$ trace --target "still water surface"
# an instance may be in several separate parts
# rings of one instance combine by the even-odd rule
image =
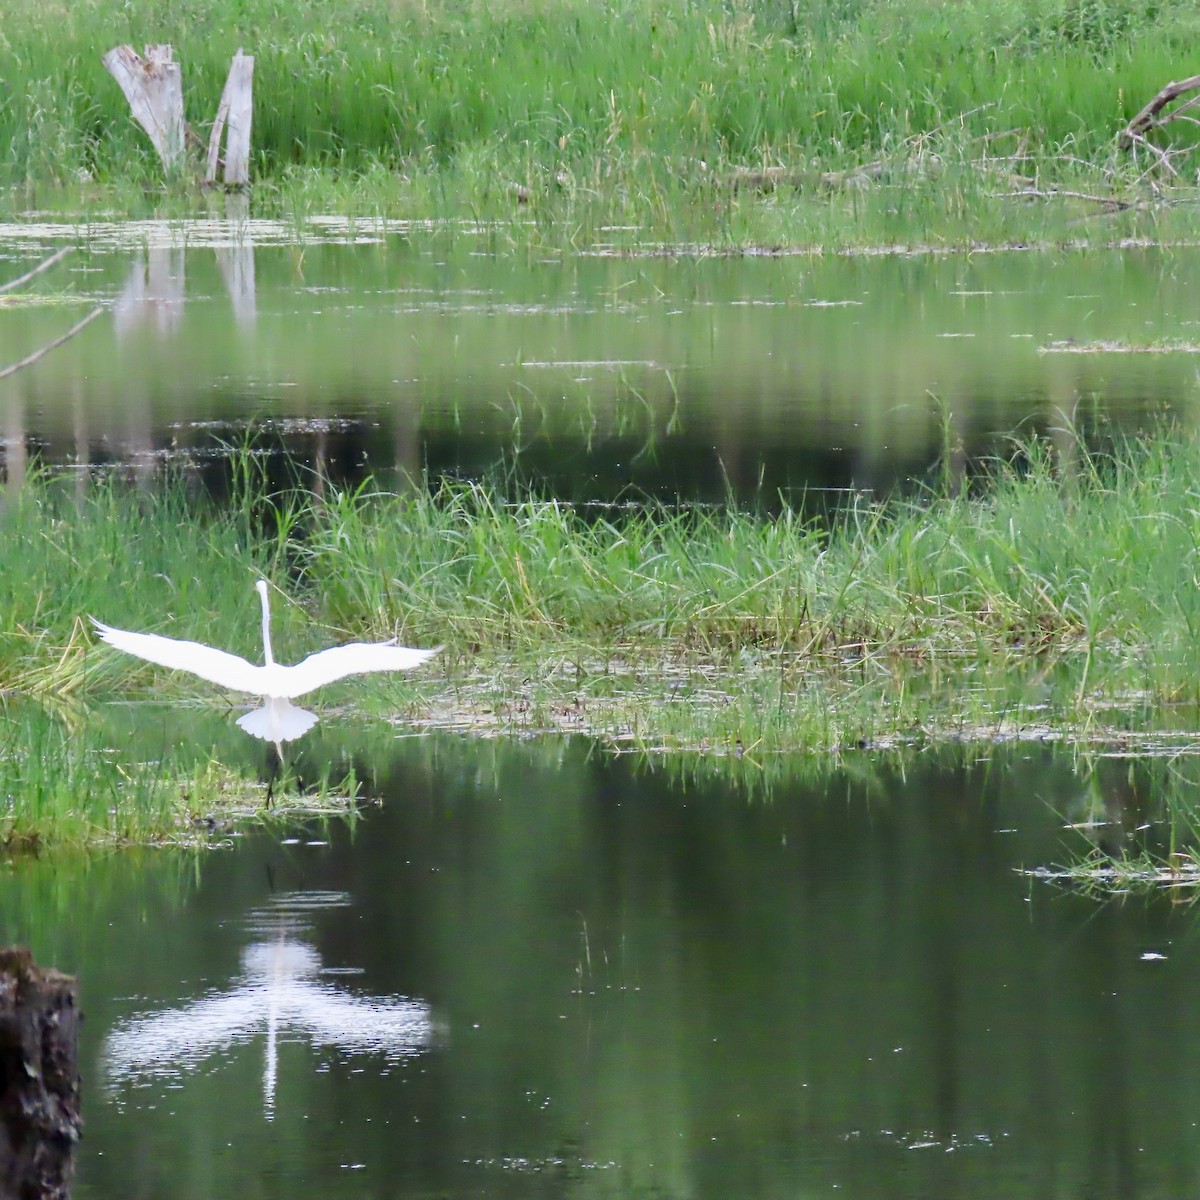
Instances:
[[[1195,417],[1200,336],[1192,292],[1200,251],[1159,249],[865,258],[631,258],[495,253],[484,235],[437,235],[326,222],[299,241],[272,223],[95,226],[80,251],[0,305],[0,367],[58,336],[91,304],[105,305],[105,315],[34,368],[0,382],[3,440],[10,469],[35,449],[51,461],[130,462],[147,470],[173,451],[202,460],[250,426],[338,478],[371,469],[384,477],[471,474],[511,465],[563,497],[609,500],[625,492],[691,499],[794,495],[825,487],[884,488],[927,471],[948,441],[962,461],[999,449],[1013,429],[1049,429],[1075,419],[1084,430]],[[60,226],[0,226],[0,282],[77,236]],[[32,304],[66,294],[73,304]]]
[[[129,1197],[707,1196],[1116,1197],[1193,1195],[1200,1180],[1200,1042],[1193,1017],[1200,976],[1196,914],[1163,898],[1105,904],[1025,879],[1014,868],[1058,861],[1081,843],[1064,825],[1097,786],[1045,748],[887,762],[868,754],[827,775],[801,766],[765,797],[744,778],[638,767],[573,740],[486,742],[443,736],[392,740],[373,755],[376,800],[353,830],[340,824],[253,836],[196,863],[162,854],[11,865],[0,879],[0,937],[30,942],[39,958],[81,975],[85,1007],[86,1139],[80,1151],[78,1196],[94,1200]],[[1129,766],[1118,762],[1097,776],[1119,786]]]

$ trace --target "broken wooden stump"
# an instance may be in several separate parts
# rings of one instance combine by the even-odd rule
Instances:
[[[102,58],[103,65],[121,86],[135,118],[149,136],[168,174],[181,174],[186,164],[185,153],[186,124],[184,118],[181,73],[179,64],[173,61],[173,51],[171,45],[146,45],[144,59],[128,44],[110,49]]]
[[[0,949],[0,1196],[17,1200],[68,1200],[75,1150],[82,1127],[77,1049],[79,1014],[76,979],[53,970],[39,968],[26,948]]]
[[[216,179],[222,133],[227,125],[226,150],[224,161],[224,182],[227,187],[246,187],[249,183],[250,136],[252,119],[252,86],[254,57],[245,55],[240,47],[233,59],[210,135],[206,168],[203,181],[206,187],[212,185]]]
[[[110,49],[102,58],[103,64],[121,86],[135,119],[148,134],[169,176],[183,175],[188,167],[187,143],[202,144],[185,121],[180,65],[174,61],[171,45],[146,45],[144,58],[127,44]],[[233,58],[209,139],[203,183],[207,187],[216,181],[222,137],[225,133],[224,184],[230,187],[244,187],[249,185],[250,138],[252,119],[252,85],[254,58],[239,50]]]

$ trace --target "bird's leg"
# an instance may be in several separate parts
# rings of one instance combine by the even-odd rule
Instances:
[[[266,806],[268,809],[272,806],[274,785],[281,773],[282,763],[282,748],[280,742],[273,742],[274,754],[268,748],[268,760],[270,767],[268,782]]]

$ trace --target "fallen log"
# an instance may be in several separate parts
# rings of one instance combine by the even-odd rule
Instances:
[[[27,949],[0,949],[0,1196],[23,1200],[68,1200],[74,1165],[74,1152],[82,1130],[77,1044],[79,1019],[77,980],[52,969],[38,968]]]

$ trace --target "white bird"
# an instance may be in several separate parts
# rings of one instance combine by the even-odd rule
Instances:
[[[92,620],[102,640],[120,650],[161,666],[188,672],[229,689],[265,698],[265,705],[239,718],[237,724],[251,735],[273,742],[281,753],[281,743],[301,736],[317,722],[316,714],[289,703],[293,699],[349,675],[386,671],[408,670],[424,662],[442,648],[416,649],[397,645],[394,640],[381,643],[351,643],[316,652],[293,666],[276,663],[271,650],[268,584],[261,579],[255,584],[261,598],[265,665],[258,666],[237,655],[197,642],[122,630]]]

